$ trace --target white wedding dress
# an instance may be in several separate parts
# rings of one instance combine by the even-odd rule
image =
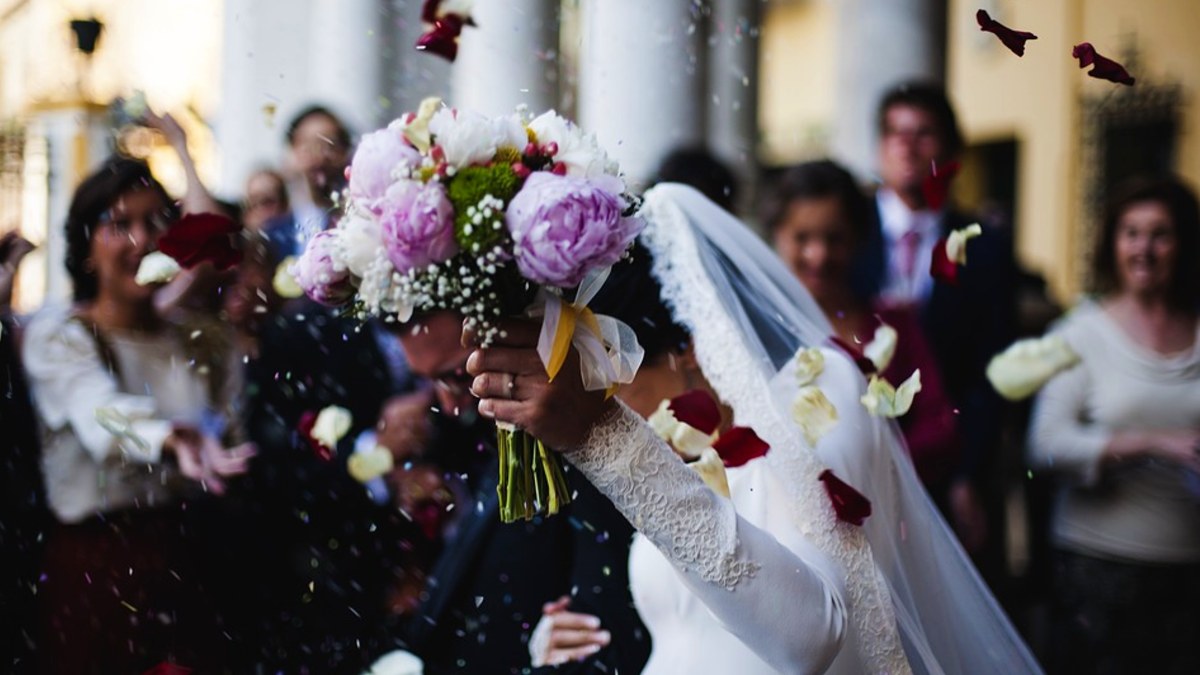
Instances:
[[[652,635],[653,651],[644,673],[935,673],[1008,674],[1041,672],[920,486],[894,425],[869,416],[858,401],[866,382],[853,363],[839,351],[825,348],[826,366],[817,383],[839,412],[838,425],[812,448],[791,417],[791,402],[797,387],[792,357],[799,347],[826,345],[831,329],[810,297],[758,238],[736,220],[688,187],[664,184],[647,193],[643,214],[648,224],[642,239],[654,257],[653,269],[676,320],[690,331],[700,367],[722,401],[733,409],[735,424],[750,427],[771,446],[768,454],[729,471],[731,500],[715,495],[638,416],[624,406],[594,428],[584,445],[566,456],[640,530],[629,560],[634,598]],[[827,468],[871,500],[873,512],[862,528],[838,521],[818,475]]]

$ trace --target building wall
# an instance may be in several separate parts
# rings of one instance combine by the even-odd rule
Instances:
[[[1068,301],[1080,291],[1084,273],[1081,237],[1084,229],[1081,100],[1112,94],[1119,86],[1089,78],[1071,57],[1072,45],[1090,40],[1100,52],[1121,61],[1132,50],[1137,54],[1135,75],[1144,83],[1179,84],[1184,100],[1175,169],[1195,186],[1200,186],[1200,39],[1200,3],[1195,0],[1057,0],[1048,3],[1023,0],[949,0],[947,39],[947,87],[970,145],[1011,139],[1017,143],[1016,246],[1020,262],[1045,276],[1058,300]],[[838,117],[832,95],[838,30],[830,2],[819,0],[773,2],[764,21],[760,114],[763,136],[761,156],[766,164],[782,164],[809,158],[823,150],[823,141]],[[1009,52],[993,36],[979,31],[974,14],[981,7],[1006,25],[1038,34],[1022,59]]]

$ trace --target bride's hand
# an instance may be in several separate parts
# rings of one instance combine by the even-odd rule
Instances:
[[[543,615],[532,635],[529,648],[533,667],[556,666],[569,661],[581,660],[597,652],[612,641],[610,633],[602,629],[600,619],[591,615],[566,611],[570,601],[570,596],[563,596],[557,600],[543,605]]]
[[[467,360],[467,372],[475,377],[471,386],[472,393],[481,399],[478,408],[479,414],[520,427],[556,450],[568,450],[579,446],[585,439],[592,426],[602,418],[614,403],[606,399],[603,391],[586,391],[582,385],[578,356],[573,347],[553,383],[549,381],[543,364],[536,350],[541,323],[525,320],[512,320],[501,323],[505,337],[495,339],[491,347],[476,349]],[[471,340],[474,336],[465,332],[463,340]]]

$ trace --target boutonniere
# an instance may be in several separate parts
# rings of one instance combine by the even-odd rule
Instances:
[[[981,235],[983,231],[980,224],[976,223],[963,228],[953,231],[946,237],[940,240],[933,249],[930,272],[935,280],[952,285],[958,285],[959,268],[966,265],[967,260],[966,256],[967,242],[972,239]]]
[[[770,447],[752,430],[746,427],[733,427],[723,432],[719,431],[721,419],[719,407],[711,395],[701,390],[693,390],[669,400],[664,400],[648,421],[653,430],[674,449],[704,480],[713,490],[727,497],[730,495],[725,469],[741,466],[767,453]]]

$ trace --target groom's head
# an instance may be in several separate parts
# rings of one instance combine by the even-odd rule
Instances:
[[[471,377],[466,373],[465,366],[472,349],[463,346],[461,341],[463,320],[461,315],[449,310],[416,314],[407,322],[396,326],[393,331],[401,340],[410,367],[413,373],[434,382],[438,402],[444,413],[455,416],[466,413],[473,413],[478,400],[470,393]]]

